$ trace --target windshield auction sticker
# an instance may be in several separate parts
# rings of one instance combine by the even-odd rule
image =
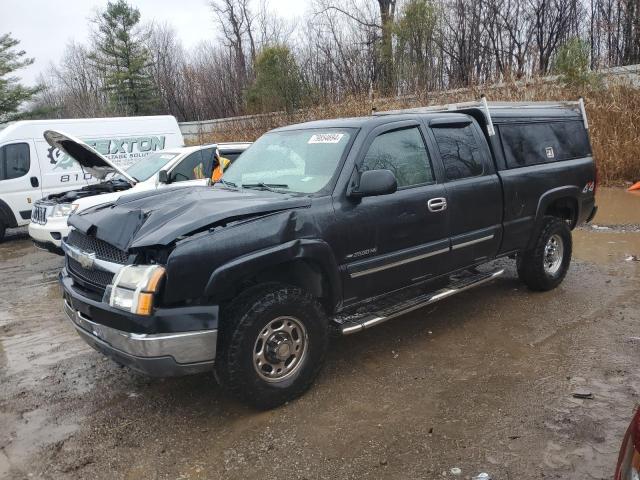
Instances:
[[[344,134],[340,133],[327,133],[323,134],[315,134],[310,137],[308,144],[334,144],[339,143],[342,138],[343,138]]]

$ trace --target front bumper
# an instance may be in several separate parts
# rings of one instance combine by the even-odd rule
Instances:
[[[49,217],[44,225],[32,222],[29,223],[29,234],[36,244],[52,245],[58,248],[61,248],[62,239],[68,236],[70,228],[67,224],[68,217],[53,218]]]
[[[146,374],[158,377],[186,375],[212,370],[216,354],[217,338],[217,329],[198,330],[178,332],[148,333],[134,333],[125,331],[97,322],[82,310],[95,312],[97,302],[83,297],[70,285],[69,278],[62,273],[61,277],[64,294],[64,311],[81,337],[93,348],[119,363]],[[105,305],[102,313],[108,315],[109,306]],[[86,310],[90,305],[94,310]],[[153,322],[153,315],[148,321]]]

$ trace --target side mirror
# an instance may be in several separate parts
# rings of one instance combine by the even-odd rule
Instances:
[[[170,183],[169,178],[168,172],[165,170],[160,170],[158,173],[158,181],[161,183],[167,184]]]
[[[350,196],[354,198],[360,198],[372,196],[376,196],[390,194],[397,191],[397,181],[395,176],[390,170],[384,169],[379,169],[375,170],[370,170],[362,172],[358,188],[351,192]]]

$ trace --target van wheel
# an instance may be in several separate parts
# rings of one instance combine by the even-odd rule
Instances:
[[[566,275],[571,261],[572,251],[572,238],[571,231],[566,221],[556,217],[548,216],[544,218],[542,230],[532,249],[519,253],[517,261],[517,269],[519,277],[530,289],[538,291],[548,291],[558,286],[563,280]]]
[[[309,388],[317,376],[323,364],[328,345],[329,332],[327,319],[321,307],[313,296],[299,288],[278,283],[270,283],[253,287],[236,298],[225,312],[221,322],[215,371],[218,381],[240,399],[260,409],[273,408],[299,396]]]

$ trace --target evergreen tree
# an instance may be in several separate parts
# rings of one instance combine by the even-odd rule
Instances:
[[[556,56],[553,67],[554,73],[559,74],[561,80],[566,86],[573,87],[583,88],[587,86],[596,87],[601,86],[601,79],[599,75],[590,71],[590,56],[589,45],[584,41],[578,38],[573,38],[560,47]]]
[[[247,93],[247,104],[251,110],[266,112],[282,110],[290,112],[301,106],[304,94],[304,89],[299,69],[294,57],[287,46],[273,46],[264,48],[258,55],[255,62],[255,80]]]
[[[105,88],[109,95],[111,106],[116,112],[135,115],[153,113],[157,98],[150,74],[151,58],[145,44],[148,36],[139,25],[140,13],[138,9],[131,6],[124,0],[118,0],[114,2],[108,2],[106,10],[98,15],[96,21],[97,29],[94,33],[95,52],[90,56],[98,69],[103,72],[105,80]]]
[[[34,61],[32,58],[24,58],[25,51],[14,49],[20,42],[8,34],[0,35],[0,122],[9,121],[17,112],[20,105],[24,102],[29,100],[39,91],[39,87],[26,87],[20,84],[18,80],[15,76],[10,76],[11,73],[21,68],[31,65]]]

